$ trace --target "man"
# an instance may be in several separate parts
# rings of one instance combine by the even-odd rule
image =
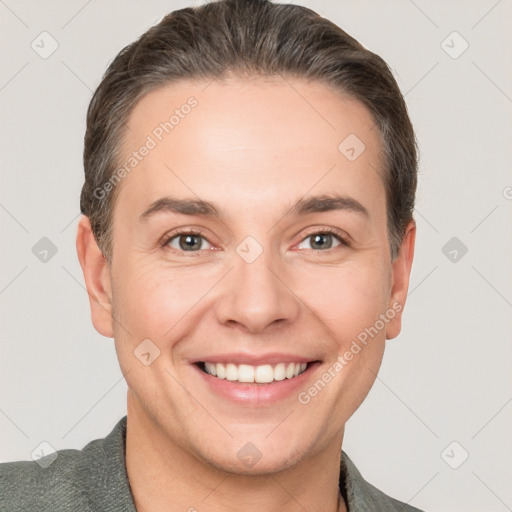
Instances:
[[[61,450],[53,463],[19,462],[0,464],[1,510],[274,511],[366,511],[419,510],[391,498],[367,483],[342,449],[345,424],[365,398],[375,380],[386,342],[399,334],[414,252],[415,228],[413,216],[417,163],[414,133],[399,88],[385,63],[332,23],[304,7],[245,0],[226,0],[172,12],[115,57],[89,105],[84,153],[85,177],[76,245],[90,299],[92,321],[98,333],[114,339],[120,365],[128,384],[127,413],[105,439],[93,441],[82,450]]]

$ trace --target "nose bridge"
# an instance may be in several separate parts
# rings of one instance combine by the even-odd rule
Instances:
[[[278,256],[268,246],[264,247],[253,237],[249,236],[239,244],[233,257],[233,268],[226,278],[222,295],[218,297],[217,310],[218,321],[224,324],[236,322],[252,332],[261,332],[268,326],[279,321],[294,321],[299,311],[298,300],[283,281],[285,276],[281,277],[282,266]]]

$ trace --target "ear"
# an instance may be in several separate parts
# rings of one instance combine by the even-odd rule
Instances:
[[[416,229],[416,225],[413,219],[407,226],[401,246],[399,255],[392,264],[392,288],[388,305],[388,312],[394,311],[394,315],[387,325],[386,332],[386,339],[392,339],[398,336],[401,330],[401,319],[407,296],[410,274],[413,260],[415,243]]]
[[[107,260],[99,248],[92,231],[90,220],[87,216],[81,216],[79,221],[76,242],[77,254],[83,272],[89,299],[92,323],[97,331],[104,336],[113,338],[112,299],[110,270]]]

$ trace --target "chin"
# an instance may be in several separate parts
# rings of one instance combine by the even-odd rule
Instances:
[[[296,465],[302,458],[298,454],[290,456],[290,453],[282,453],[278,454],[274,453],[270,456],[267,454],[266,456],[261,452],[254,451],[251,455],[247,454],[243,457],[236,456],[228,458],[227,459],[223,453],[218,456],[212,455],[205,459],[208,464],[213,466],[220,471],[233,475],[246,476],[264,476],[281,472],[286,470]]]
[[[290,437],[285,435],[277,436],[271,441],[265,438],[265,433],[249,437],[245,436],[235,436],[222,443],[214,441],[209,442],[209,446],[197,447],[196,456],[220,471],[236,475],[245,475],[260,476],[282,472],[294,466],[303,460],[311,449],[302,442],[298,444],[291,442]]]

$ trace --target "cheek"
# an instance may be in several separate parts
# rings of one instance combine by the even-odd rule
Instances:
[[[119,273],[119,277],[116,282],[114,297],[115,311],[120,322],[125,323],[131,338],[136,340],[148,338],[154,340],[159,346],[163,343],[172,343],[174,336],[173,328],[193,317],[193,310],[213,286],[218,279],[214,269],[198,268],[170,268],[160,263],[151,262],[141,265],[126,266]]]
[[[373,325],[387,307],[389,292],[389,273],[383,265],[377,261],[372,265],[360,265],[350,264],[337,268],[319,268],[309,275],[301,276],[301,291],[299,295],[303,301],[316,315],[335,338],[338,345],[338,349],[342,349],[367,328]]]

